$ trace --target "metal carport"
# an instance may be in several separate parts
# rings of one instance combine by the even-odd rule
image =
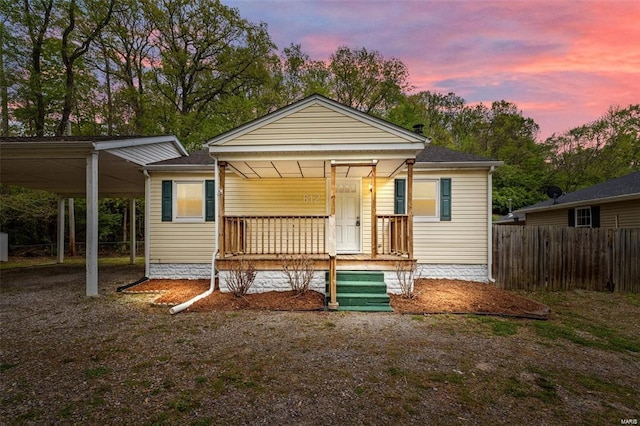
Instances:
[[[64,198],[85,197],[87,202],[86,259],[86,296],[98,295],[98,198],[103,197],[146,197],[147,186],[143,168],[147,164],[188,155],[185,149],[175,136],[136,137],[74,136],[58,137],[36,137],[0,138],[0,183],[53,192],[59,196],[58,209],[58,243],[59,263],[64,249]],[[145,244],[149,244],[148,227],[145,226]],[[148,206],[144,215],[148,218]],[[132,244],[133,254],[136,248]]]

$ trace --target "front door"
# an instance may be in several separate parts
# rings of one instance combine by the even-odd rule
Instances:
[[[361,231],[360,203],[361,197],[361,181],[358,179],[337,179],[336,184],[336,250],[340,253],[358,253],[362,252],[360,241]]]

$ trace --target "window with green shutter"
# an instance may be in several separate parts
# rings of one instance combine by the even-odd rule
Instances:
[[[451,178],[442,178],[440,181],[440,221],[451,221],[451,203],[452,199],[451,188]]]
[[[215,221],[215,180],[197,181],[175,181],[167,180],[162,182],[162,221],[166,222],[177,221],[188,222]]]

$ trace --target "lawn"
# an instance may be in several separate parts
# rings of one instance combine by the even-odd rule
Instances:
[[[152,295],[125,295],[115,292],[116,287],[141,277],[142,267],[111,262],[100,265],[100,297],[85,298],[83,265],[44,266],[0,271],[0,424],[44,423],[191,424],[434,424],[468,423],[475,424],[515,423],[522,424],[620,424],[622,419],[640,419],[640,296],[580,291],[563,293],[519,293],[551,307],[550,320],[543,321],[467,315],[418,315],[304,312],[234,311],[188,312],[171,317],[166,307],[151,307]]]

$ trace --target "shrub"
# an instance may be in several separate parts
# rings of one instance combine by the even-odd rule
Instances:
[[[285,256],[283,263],[283,269],[287,277],[291,289],[297,294],[303,294],[308,291],[315,272],[314,263],[307,255],[301,255],[297,256]]]
[[[252,286],[256,277],[255,262],[245,260],[241,260],[238,262],[232,262],[229,274],[225,279],[226,284],[230,291],[237,297],[242,297],[246,295]]]
[[[419,278],[418,268],[416,262],[409,263],[403,262],[396,262],[396,275],[400,286],[401,294],[401,298],[411,299],[415,298],[416,295],[414,291],[414,281]]]

